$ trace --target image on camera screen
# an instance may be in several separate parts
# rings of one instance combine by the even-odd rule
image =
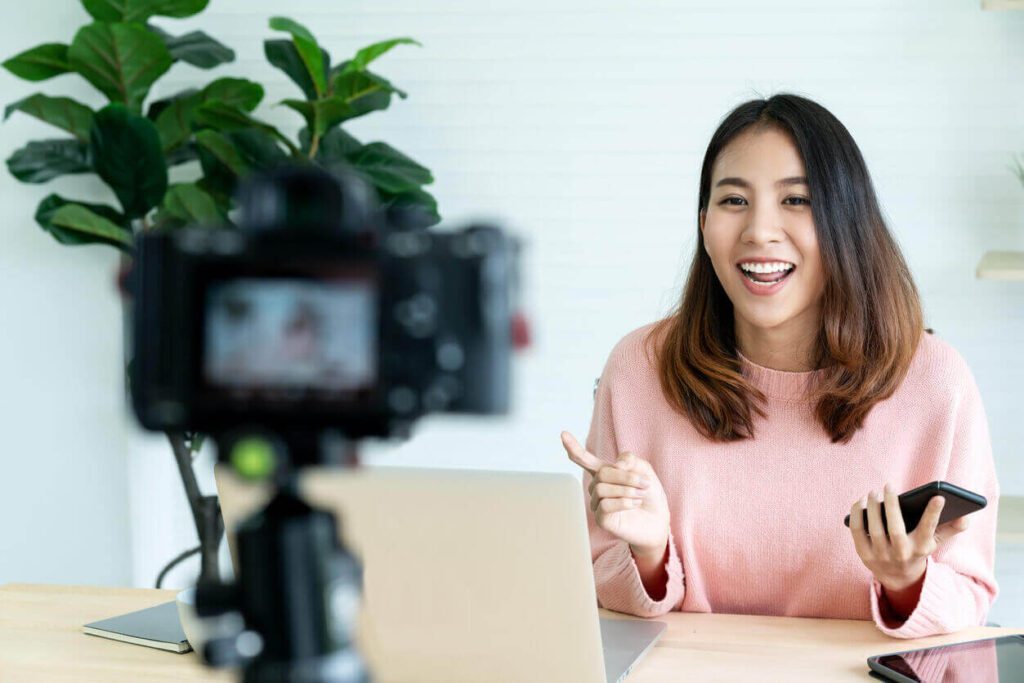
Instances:
[[[294,279],[234,279],[211,284],[207,291],[203,370],[206,383],[228,390],[348,392],[372,387],[376,379],[376,350],[377,344],[376,293],[371,284],[361,280],[321,281]]]

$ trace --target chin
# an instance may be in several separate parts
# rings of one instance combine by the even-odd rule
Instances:
[[[782,326],[794,317],[791,312],[787,311],[770,312],[760,311],[742,311],[743,317],[748,323],[752,327],[763,330],[770,330]]]

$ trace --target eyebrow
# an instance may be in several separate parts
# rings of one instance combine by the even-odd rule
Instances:
[[[732,185],[748,189],[752,188],[750,183],[743,178],[735,177],[727,177],[718,181],[715,185],[715,187],[726,185]],[[803,184],[808,185],[806,177],[802,176],[783,178],[775,183],[776,185],[783,186]]]

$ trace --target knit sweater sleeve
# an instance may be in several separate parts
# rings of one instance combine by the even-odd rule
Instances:
[[[684,586],[682,566],[671,531],[668,542],[669,550],[667,557],[667,583],[662,599],[655,600],[647,593],[628,544],[597,526],[594,515],[589,506],[589,487],[592,477],[585,472],[583,483],[597,598],[601,607],[642,617],[659,616],[677,608],[683,600]],[[615,405],[617,396],[621,396],[629,379],[629,354],[624,352],[622,341],[613,351],[606,364],[597,388],[591,423],[586,443],[587,450],[609,464],[613,463],[621,452],[630,449],[630,443],[620,443],[617,435],[627,430],[617,420]]]
[[[880,582],[873,580],[870,592],[871,608],[875,623],[882,632],[897,638],[916,638],[951,632],[967,627],[984,624],[988,611],[999,591],[994,576],[995,533],[999,492],[986,417],[981,397],[972,374],[962,359],[958,359],[961,381],[955,404],[952,408],[952,436],[945,481],[979,493],[987,498],[988,507],[970,515],[968,528],[940,545],[927,559],[924,579],[917,604],[905,621],[894,621]]]

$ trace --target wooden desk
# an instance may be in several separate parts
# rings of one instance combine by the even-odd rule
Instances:
[[[629,677],[630,683],[645,683],[685,679],[704,682],[733,681],[750,678],[762,681],[788,680],[869,681],[865,659],[869,655],[942,643],[1024,632],[1022,628],[972,628],[958,633],[913,641],[894,640],[882,635],[870,622],[770,617],[673,613],[661,619],[669,624],[666,634]],[[8,584],[0,587],[0,681],[131,683],[139,681],[234,681],[233,674],[203,668],[194,653],[181,655],[85,635],[81,631],[82,624],[173,599],[175,591]]]

